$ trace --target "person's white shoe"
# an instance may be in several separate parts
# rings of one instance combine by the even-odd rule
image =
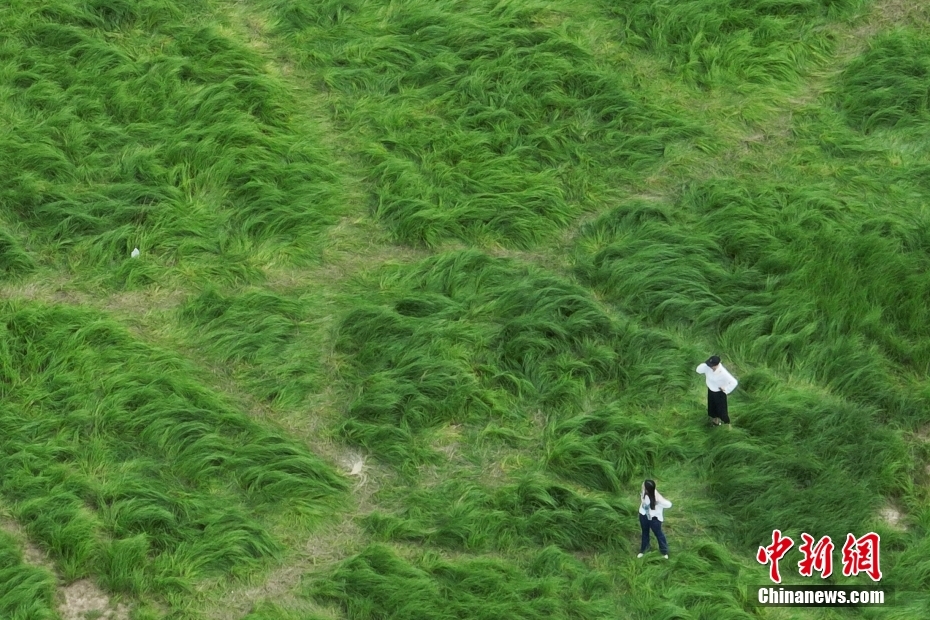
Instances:
[[[667,554],[665,555],[664,556],[665,559],[669,559],[669,557]]]
[[[637,556],[637,558],[642,558],[644,554],[643,553],[639,553]]]

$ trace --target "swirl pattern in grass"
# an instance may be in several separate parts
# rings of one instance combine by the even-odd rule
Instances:
[[[463,2],[456,0],[426,3],[409,1],[365,3],[364,11],[351,12],[352,3],[265,3],[280,20],[280,31],[327,88],[337,92],[336,114],[358,138],[371,170],[375,213],[403,242],[433,245],[450,238],[527,247],[549,238],[593,203],[609,179],[630,178],[662,157],[667,143],[698,131],[652,106],[625,87],[618,69],[599,59],[578,37],[547,23],[574,8],[536,2]]]
[[[382,299],[361,302],[341,320],[337,350],[350,357],[344,377],[355,387],[343,434],[395,464],[413,465],[431,460],[431,451],[422,444],[423,432],[446,424],[478,419],[504,419],[518,417],[531,408],[542,408],[554,417],[573,414],[591,391],[601,387],[654,386],[662,364],[677,364],[676,347],[662,335],[608,315],[587,291],[563,278],[474,251],[444,253],[384,278],[388,290]],[[684,380],[667,380],[664,387],[667,395],[685,388]]]
[[[122,285],[146,284],[177,264],[200,264],[212,280],[255,278],[255,269],[248,252],[282,252],[297,258],[315,255],[315,236],[332,218],[338,193],[330,154],[307,138],[314,129],[299,121],[299,104],[278,78],[266,74],[261,57],[202,18],[206,5],[169,2],[77,3],[46,0],[39,2],[13,2],[0,10],[0,31],[6,33],[0,46],[0,104],[6,127],[0,135],[0,166],[5,172],[0,193],[0,217],[23,225],[46,253],[68,251],[70,264],[115,269],[115,282]],[[156,260],[157,268],[142,261],[123,261],[135,246]]]
[[[243,574],[278,556],[283,549],[257,518],[269,510],[291,512],[313,520],[338,505],[346,483],[304,447],[256,423],[199,384],[181,359],[133,340],[121,327],[93,312],[34,304],[0,306],[0,393],[6,405],[0,419],[0,491],[32,538],[50,551],[66,580],[95,575],[107,588],[119,592],[175,595],[190,592],[196,579],[221,573]]]
[[[26,564],[23,560],[22,553],[16,540],[4,531],[0,529],[0,613],[5,620],[54,620],[58,617],[54,610],[55,588],[54,576],[46,569]]]
[[[823,60],[832,48],[833,40],[825,26],[863,6],[861,0],[604,0],[607,10],[618,19],[623,38],[642,49],[670,57],[681,76],[705,88],[795,79],[816,60]]]
[[[855,128],[866,131],[884,127],[906,127],[930,122],[930,36],[925,32],[903,29],[883,33],[870,42],[869,49],[850,63],[840,76],[837,92],[841,108],[848,122]]]

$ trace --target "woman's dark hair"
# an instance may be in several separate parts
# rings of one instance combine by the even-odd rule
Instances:
[[[650,500],[650,509],[653,510],[656,508],[656,495],[655,497],[656,485],[653,480],[645,480],[644,485],[646,493]]]

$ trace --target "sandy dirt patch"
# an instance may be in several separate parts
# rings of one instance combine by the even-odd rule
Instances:
[[[129,608],[122,604],[111,605],[109,598],[99,587],[90,580],[83,579],[74,582],[70,585],[59,588],[59,596],[63,599],[59,605],[58,610],[63,620],[128,620],[129,614]]]

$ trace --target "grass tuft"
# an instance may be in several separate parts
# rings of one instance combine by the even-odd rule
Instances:
[[[271,252],[298,259],[315,258],[320,229],[332,221],[339,193],[331,158],[323,147],[295,133],[299,103],[280,81],[266,74],[263,60],[243,44],[200,22],[207,5],[183,6],[171,1],[66,3],[56,0],[39,4],[15,2],[16,10],[0,11],[0,29],[7,33],[0,51],[0,104],[9,127],[0,138],[0,163],[7,179],[0,191],[0,216],[21,225],[50,257],[67,253],[72,269],[96,271],[113,286],[146,286],[177,265],[200,266],[213,279],[234,280],[244,275],[236,269],[245,251]],[[110,273],[125,266],[135,246],[153,260],[145,272]]]
[[[0,484],[0,491],[29,534],[52,554],[65,580],[94,576],[111,591],[133,594],[190,594],[197,580],[214,575],[242,575],[280,557],[284,549],[258,517],[269,510],[292,512],[311,524],[340,505],[347,483],[330,468],[300,445],[252,421],[199,384],[182,360],[137,342],[119,326],[93,312],[33,303],[0,307],[4,380],[0,386],[6,405],[0,440],[0,466],[6,472]]]
[[[870,42],[869,48],[846,67],[839,79],[837,94],[841,109],[849,124],[855,128],[867,132],[879,128],[909,126],[930,121],[930,40],[925,33],[900,29],[883,33]]]
[[[536,2],[432,2],[428,4],[406,0],[377,11],[370,5],[355,12],[352,5],[339,1],[294,8],[293,3],[265,2],[279,21],[279,34],[302,53],[304,65],[319,76],[326,88],[338,94],[337,117],[359,139],[372,184],[374,213],[403,242],[434,247],[449,238],[481,243],[493,241],[526,248],[550,239],[591,205],[609,179],[629,178],[659,161],[669,143],[699,131],[640,99],[624,85],[615,68],[601,61],[581,38],[545,24],[547,16],[573,10]]]
[[[379,539],[387,541],[411,541],[449,549],[473,551],[510,551],[521,548],[552,545],[567,551],[606,551],[622,548],[625,537],[631,535],[636,526],[635,509],[632,503],[612,497],[589,497],[537,474],[523,474],[513,483],[490,490],[475,482],[463,480],[448,480],[438,486],[413,491],[403,499],[404,508],[397,514],[373,513],[364,519],[365,527]]]
[[[618,493],[635,478],[649,478],[660,463],[684,458],[681,448],[652,428],[645,421],[632,417],[630,413],[614,406],[571,418],[554,426],[547,450],[547,465],[554,473],[597,490]]]
[[[58,617],[55,611],[55,580],[53,575],[44,569],[28,565],[23,562],[22,554],[17,543],[9,534],[0,529],[0,612],[4,618],[11,620],[53,620]]]
[[[682,77],[703,87],[720,86],[738,87],[747,83],[762,84],[776,80],[792,80],[816,61],[824,59],[831,50],[833,41],[824,25],[837,18],[849,15],[863,3],[859,0],[688,0],[674,2],[666,0],[635,0],[631,2],[614,2],[604,1],[608,12],[621,22],[621,33],[625,40],[640,48],[669,58]]]
[[[35,269],[36,265],[33,259],[25,250],[17,239],[4,230],[0,230],[0,280],[8,279],[27,274],[31,272]]]
[[[416,620],[446,620],[482,617],[588,619],[612,617],[612,605],[599,596],[597,579],[572,578],[563,574],[534,576],[504,560],[480,559],[450,561],[428,553],[413,562],[406,561],[384,546],[373,545],[336,568],[330,579],[313,584],[312,590],[317,598],[338,603],[352,620],[400,617]],[[561,561],[577,571],[577,561],[563,555]],[[551,564],[552,551],[546,556]]]
[[[321,345],[310,338],[316,331],[305,300],[283,296],[269,291],[253,290],[227,296],[212,287],[197,295],[190,297],[180,310],[179,318],[189,328],[190,340],[201,351],[208,352],[217,364],[236,370],[244,369],[242,380],[251,392],[261,400],[285,406],[297,406],[310,394],[320,389]]]

